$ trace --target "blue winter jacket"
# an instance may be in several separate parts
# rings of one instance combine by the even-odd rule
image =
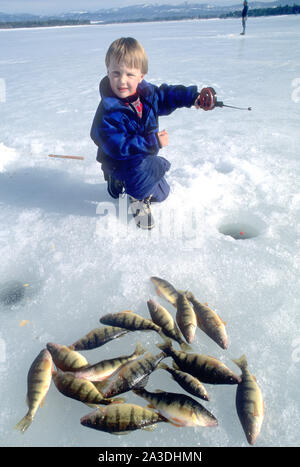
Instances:
[[[100,82],[100,90],[101,100],[95,115],[91,130],[91,137],[98,147],[97,161],[101,162],[105,180],[109,174],[125,182],[126,192],[139,200],[150,195],[152,189],[170,167],[170,163],[164,158],[157,155],[160,148],[157,134],[159,130],[158,117],[168,115],[179,107],[191,107],[194,103],[198,94],[196,86],[169,85],[163,84],[159,87],[143,80],[138,86],[138,93],[143,106],[142,119],[124,101],[113,94],[107,76]]]

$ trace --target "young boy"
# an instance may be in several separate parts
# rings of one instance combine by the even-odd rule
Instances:
[[[196,86],[169,85],[163,84],[159,87],[145,81],[144,77],[148,71],[148,62],[146,54],[141,44],[133,38],[119,38],[111,44],[107,52],[105,61],[107,69],[107,75],[100,83],[100,90],[101,100],[94,118],[91,130],[91,137],[98,147],[97,161],[101,163],[101,167],[108,185],[108,192],[114,199],[124,192],[129,195],[132,213],[135,218],[137,226],[143,229],[151,229],[155,225],[150,208],[150,202],[161,202],[167,198],[170,188],[164,176],[170,167],[170,162],[158,155],[159,150],[168,145],[168,134],[166,130],[159,131],[158,116],[168,115],[176,109],[182,107],[195,107],[210,110],[214,107],[215,101],[213,88],[205,88],[207,92],[202,95],[198,92]]]

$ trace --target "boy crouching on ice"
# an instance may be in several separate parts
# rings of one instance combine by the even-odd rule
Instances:
[[[118,198],[122,192],[128,193],[132,212],[138,227],[145,229],[153,229],[154,223],[150,208],[150,202],[160,202],[166,199],[170,190],[169,186],[164,176],[170,167],[170,162],[158,155],[159,149],[168,145],[168,134],[166,130],[159,131],[158,122],[158,117],[168,115],[178,108],[196,106],[210,111],[214,106],[214,93],[206,93],[203,99],[195,86],[169,85],[163,84],[159,87],[145,81],[144,77],[148,71],[148,62],[146,54],[141,44],[133,38],[119,38],[111,44],[107,52],[105,61],[107,69],[107,74],[100,83],[100,90],[101,100],[94,118],[91,131],[91,137],[98,147],[97,159],[101,164],[105,179],[108,184],[108,192],[114,198]]]

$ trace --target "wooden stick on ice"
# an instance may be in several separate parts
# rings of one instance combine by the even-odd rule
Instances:
[[[50,154],[47,156],[57,158],[74,159],[79,160],[84,160],[84,157],[80,156],[63,155],[60,155]]]

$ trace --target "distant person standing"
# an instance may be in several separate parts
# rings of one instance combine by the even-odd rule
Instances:
[[[242,30],[241,35],[245,35],[246,23],[248,15],[248,5],[247,0],[244,0],[243,8],[242,13],[242,22],[243,32]]]

